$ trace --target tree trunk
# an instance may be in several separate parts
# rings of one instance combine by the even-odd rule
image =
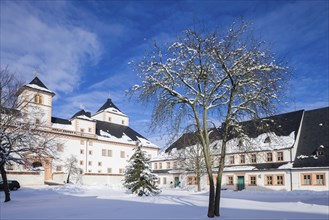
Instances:
[[[1,175],[3,182],[4,191],[5,195],[5,201],[3,202],[9,202],[11,200],[10,197],[10,192],[9,188],[8,183],[6,172],[4,166],[4,164],[1,164],[0,167]]]
[[[70,167],[68,174],[66,183],[69,183],[70,181],[70,177],[71,169]]]
[[[213,178],[212,176],[210,177],[209,178],[209,197],[208,212],[207,216],[210,218],[213,218],[215,213],[215,192]]]
[[[223,155],[223,159],[221,156],[221,161],[219,166],[219,170],[217,176],[216,190],[215,201],[215,216],[220,216],[220,205],[221,193],[222,177],[223,171],[225,164],[225,155]]]
[[[196,169],[197,185],[197,191],[200,192],[201,190],[201,173],[200,168],[201,170],[200,165],[200,159],[197,155],[196,162]]]

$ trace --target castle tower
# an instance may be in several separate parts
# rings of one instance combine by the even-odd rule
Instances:
[[[41,81],[37,76],[29,84],[24,85],[18,97],[21,101],[18,107],[20,109],[27,115],[27,120],[33,121],[37,124],[39,124],[42,126],[51,126],[52,106],[52,99],[55,93],[49,90]]]
[[[107,100],[103,105],[92,117],[94,119],[111,123],[125,126],[129,126],[129,120],[128,116],[121,112],[119,108],[113,103],[111,99],[107,99]]]

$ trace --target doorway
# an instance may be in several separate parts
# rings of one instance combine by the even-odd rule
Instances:
[[[243,190],[245,188],[244,177],[245,176],[238,176],[238,182],[237,186],[238,190],[239,191]]]
[[[174,179],[174,183],[175,181],[174,186],[175,187],[179,186],[180,183],[179,178],[179,177],[176,176]]]

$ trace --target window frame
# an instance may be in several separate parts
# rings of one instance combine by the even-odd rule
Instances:
[[[257,186],[257,175],[249,175],[249,179],[248,184],[250,186]],[[251,179],[254,178],[254,180]]]
[[[284,161],[284,152],[283,151],[279,151],[278,153],[277,151],[277,161]],[[283,154],[281,156],[278,154]]]
[[[226,185],[230,185],[230,186],[234,185],[234,176],[233,175],[230,175],[226,176]]]
[[[273,153],[271,152],[267,152],[266,155],[266,162],[273,162]]]

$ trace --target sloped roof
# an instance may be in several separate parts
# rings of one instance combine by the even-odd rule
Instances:
[[[291,112],[259,119],[251,120],[239,123],[245,135],[251,138],[255,138],[264,133],[273,132],[278,136],[288,136],[295,130],[295,137],[297,136],[299,127],[300,126],[303,110],[298,110],[300,111]],[[197,137],[196,133],[185,133],[176,141],[167,148],[164,152],[168,152],[175,148],[180,149],[197,144]],[[212,131],[209,136],[211,142],[222,139],[223,130],[223,126],[216,129],[209,129]],[[233,131],[231,126],[229,133],[229,140],[236,138],[239,135]]]
[[[177,150],[190,146],[196,145],[198,141],[198,136],[196,132],[188,132],[190,133],[185,133],[172,144],[165,150],[165,153],[167,153],[176,148]],[[211,142],[215,141],[213,140],[217,140],[220,138],[220,134],[215,130],[217,129],[212,128],[209,137]]]
[[[43,88],[48,89],[42,82],[38,77],[36,77],[28,84],[33,84]]]
[[[70,125],[71,124],[71,120],[70,122],[69,120],[55,117],[51,117],[51,122],[54,123],[59,124]]]
[[[99,112],[108,108],[112,108],[111,107],[116,109],[121,112],[119,108],[115,105],[114,104],[110,98],[109,98],[97,112]]]
[[[307,111],[305,111],[297,150],[296,155],[294,162],[293,167],[318,167],[329,166],[329,107],[325,107],[327,108],[323,108]],[[323,155],[317,155],[317,151],[322,152]]]
[[[32,81],[24,86],[24,87],[28,87],[30,88],[39,90],[50,93],[50,95],[51,93],[54,97],[55,93],[48,89],[38,77],[35,77]]]
[[[96,123],[96,134],[100,136],[101,136],[101,131],[107,132],[108,133],[112,136],[116,137],[117,138],[121,138],[125,133],[131,140],[136,141],[138,140],[137,136],[138,137],[145,139],[147,139],[141,135],[137,132],[131,128],[127,126],[111,123],[97,120]]]
[[[90,112],[86,112],[86,111],[82,109],[83,110],[81,110],[74,114],[71,118],[72,119],[79,116],[86,116],[90,118],[91,118],[91,113]]]

